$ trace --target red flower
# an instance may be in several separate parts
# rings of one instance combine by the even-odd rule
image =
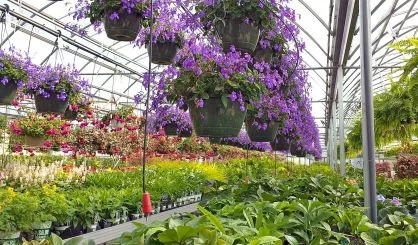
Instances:
[[[80,124],[80,128],[85,128],[88,124],[89,123],[85,121]]]
[[[50,141],[46,141],[42,144],[47,148],[51,148],[52,147],[52,143]]]

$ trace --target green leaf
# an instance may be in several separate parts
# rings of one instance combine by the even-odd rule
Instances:
[[[288,241],[290,245],[297,245],[299,244],[296,238],[292,236],[288,235],[285,235],[285,239]]]
[[[56,234],[52,233],[49,239],[48,239],[51,244],[52,245],[62,245],[63,243],[62,239],[58,236]]]
[[[202,98],[206,100],[209,99],[209,94],[207,93],[203,93],[202,96]]]
[[[165,243],[174,243],[179,242],[179,238],[176,230],[172,229],[168,229],[170,230],[167,230],[158,234],[158,238],[160,242]]]
[[[221,98],[223,104],[226,109],[228,105],[228,96],[225,94],[223,94]]]
[[[365,243],[365,245],[378,245],[378,243],[371,237],[366,233],[364,232],[362,233],[361,233],[360,237],[362,238]]]
[[[248,212],[248,209],[244,209],[243,212],[243,214],[248,224],[251,228],[254,228],[254,225],[253,220],[251,216]]]
[[[250,244],[251,245],[256,245],[270,243],[274,242],[279,241],[279,239],[275,237],[271,236],[265,236],[261,237],[251,241]]]
[[[200,206],[198,206],[199,211],[206,216],[209,220],[221,233],[225,234],[225,229],[224,227],[218,218],[204,208]]]
[[[184,242],[188,239],[197,235],[197,230],[191,227],[187,226],[178,226],[177,229],[178,242]]]

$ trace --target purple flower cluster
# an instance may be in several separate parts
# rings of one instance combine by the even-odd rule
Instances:
[[[267,142],[251,142],[251,141],[246,131],[241,131],[237,137],[224,138],[220,140],[222,144],[230,145],[246,149],[255,150],[260,151],[267,152],[272,150],[270,144]]]
[[[152,117],[153,124],[152,128],[158,128],[163,127],[167,125],[172,125],[172,124],[176,125],[177,129],[177,133],[185,132],[190,133],[192,132],[192,125],[191,120],[189,114],[184,111],[174,107],[166,106],[161,106],[155,110],[155,112]]]
[[[33,65],[29,57],[18,52],[15,48],[12,47],[6,52],[0,49],[0,83],[5,86],[11,82],[15,83],[18,87],[22,87],[27,81],[28,75],[27,77],[27,72]]]

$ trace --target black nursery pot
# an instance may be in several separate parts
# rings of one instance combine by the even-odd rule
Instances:
[[[292,155],[298,157],[306,157],[307,154],[305,150],[303,149],[298,149],[297,145],[295,144],[291,144],[290,149],[291,156]]]
[[[4,85],[0,83],[0,105],[10,105],[13,100],[15,97],[17,92],[17,88],[18,88],[17,84],[11,81],[10,81],[5,85]]]
[[[165,135],[166,134],[168,136],[177,136],[177,125],[173,123],[171,123],[164,126]]]
[[[64,114],[64,119],[69,120],[76,120],[78,116],[78,112],[77,111],[73,111],[69,109],[69,108],[68,106]]]
[[[177,54],[179,48],[177,44],[172,42],[155,42],[157,43],[152,43],[152,55],[150,49],[148,45],[148,53],[150,58],[151,56],[151,62],[155,64],[162,65],[168,65],[173,63],[174,59]]]
[[[36,108],[38,113],[61,114],[64,114],[68,106],[69,100],[68,95],[67,97],[64,101],[57,98],[55,94],[52,94],[50,97],[46,98],[40,95],[35,95],[35,102]]]
[[[284,137],[279,135],[277,135],[275,139],[269,143],[274,151],[289,151],[290,145],[289,141]]]
[[[247,119],[246,122],[246,127],[249,137],[252,142],[269,142],[273,140],[276,135],[277,131],[280,126],[280,124],[275,122],[269,124],[266,130],[259,129],[255,126],[252,123],[252,119]]]
[[[223,50],[225,52],[229,52],[231,47],[234,46],[236,50],[244,52],[251,53],[256,49],[257,44],[259,40],[260,33],[260,29],[254,25],[245,23],[241,20],[237,19],[226,18],[224,21],[218,21],[215,25],[217,33],[221,37]]]
[[[103,21],[105,30],[108,38],[119,41],[134,41],[138,34],[140,29],[141,19],[140,15],[133,13],[129,14],[125,11],[119,11],[119,9],[106,9],[104,13],[104,17]],[[110,17],[113,12],[117,12],[119,17],[118,19],[111,20]]]

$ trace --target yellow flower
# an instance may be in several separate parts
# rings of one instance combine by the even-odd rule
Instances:
[[[9,187],[8,186],[7,191],[8,196],[10,196],[12,198],[16,196],[16,192],[14,192],[13,188]]]

